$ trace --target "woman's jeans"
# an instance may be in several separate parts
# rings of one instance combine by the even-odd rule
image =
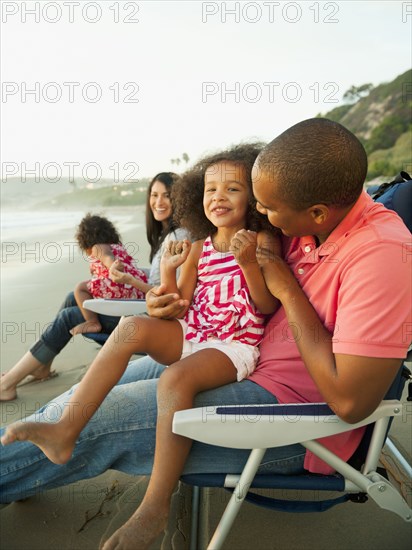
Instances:
[[[72,328],[85,321],[80,309],[77,305],[73,292],[70,292],[61,306],[54,321],[46,328],[41,337],[30,349],[31,354],[41,363],[46,364],[53,360],[67,344],[73,336],[70,332]],[[118,324],[120,317],[99,315],[99,320],[102,326],[102,332],[110,334]]]
[[[152,468],[154,452],[157,409],[156,398],[157,379],[165,369],[147,356],[130,363],[122,379],[110,393],[80,435],[72,459],[66,465],[57,465],[49,461],[36,446],[28,442],[17,442],[0,449],[0,464],[1,502],[5,503],[25,498],[42,491],[101,474],[110,468],[137,475],[149,475]],[[195,442],[185,467],[184,473],[240,473],[250,453],[246,450],[230,449]],[[199,394],[194,402],[196,406],[276,403],[274,396],[253,382],[245,380]],[[287,474],[302,472],[305,449],[297,444],[268,450],[260,468],[261,473],[273,472]],[[73,391],[73,387],[27,419],[31,421],[56,422]]]

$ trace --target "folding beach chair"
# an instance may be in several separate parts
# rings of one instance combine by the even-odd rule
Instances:
[[[173,432],[204,443],[232,448],[251,449],[248,460],[241,474],[203,474],[182,476],[182,481],[193,486],[191,541],[191,550],[196,550],[201,492],[201,487],[223,487],[233,489],[233,493],[207,549],[220,550],[245,499],[252,503],[276,510],[291,512],[320,512],[349,500],[362,503],[370,497],[382,508],[393,512],[408,522],[412,522],[412,511],[399,491],[391,484],[378,467],[379,458],[385,441],[397,458],[403,459],[387,436],[393,417],[402,415],[402,405],[400,399],[406,379],[411,377],[409,371],[403,364],[385,399],[369,417],[356,424],[347,424],[334,414],[326,404],[308,404],[208,407],[185,410],[174,414]],[[337,473],[333,475],[306,474],[292,475],[256,474],[267,448],[287,445],[300,443],[335,469]],[[367,429],[358,450],[347,464],[320,444],[317,439],[367,425]],[[280,500],[249,492],[249,488],[293,490],[293,496],[298,491],[337,491],[342,493],[340,497],[321,501]],[[411,475],[411,467],[406,463],[406,467]],[[298,417],[299,422],[290,422]]]
[[[146,300],[108,300],[101,298],[96,298],[92,300],[85,300],[83,303],[83,307],[102,315],[111,315],[115,317],[121,317],[125,315],[140,315],[146,312]],[[101,346],[106,342],[110,335],[103,332],[86,332],[83,336]]]

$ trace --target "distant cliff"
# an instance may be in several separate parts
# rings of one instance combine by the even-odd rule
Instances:
[[[412,171],[412,70],[408,70],[391,82],[381,84],[369,91],[368,95],[359,98],[354,102],[342,105],[325,114],[319,115],[339,122],[352,131],[362,141],[368,154],[369,163],[368,180],[377,176],[393,176],[401,170]]]

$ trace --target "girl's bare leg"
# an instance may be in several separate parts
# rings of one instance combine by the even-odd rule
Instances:
[[[38,446],[53,463],[62,464],[70,459],[76,441],[81,431],[96,411],[106,396],[123,374],[132,354],[138,352],[146,352],[159,362],[165,364],[174,363],[182,354],[183,332],[180,324],[177,320],[166,321],[142,316],[140,317],[129,317],[122,319],[94,360],[63,412],[61,419],[55,424],[19,422],[9,425],[0,441],[4,445],[18,441],[29,440]]]
[[[133,515],[103,546],[103,550],[114,550],[118,548],[125,550],[146,550],[167,526],[171,497],[182,472],[192,444],[190,439],[172,433],[172,422],[175,411],[192,408],[194,398],[197,393],[236,381],[236,370],[229,358],[219,350],[207,349],[196,353],[180,361],[164,371],[159,381],[158,390],[158,417],[156,435],[156,445],[153,470],[146,494],[140,506]]]
[[[87,288],[87,282],[81,282],[75,287],[74,291],[74,295],[77,304],[86,322],[81,323],[70,330],[70,332],[73,336],[79,334],[88,333],[86,332],[94,333],[98,333],[102,331],[102,327],[97,314],[87,309],[83,308],[83,301],[94,298],[90,293]]]
[[[0,377],[0,401],[9,401],[17,398],[16,388],[19,382],[20,382],[27,376],[31,374],[32,375],[40,380],[47,377],[50,373],[51,361],[45,365],[39,361],[28,351],[11,369]]]

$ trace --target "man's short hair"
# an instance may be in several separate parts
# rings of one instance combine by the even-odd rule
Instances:
[[[257,158],[256,164],[258,177],[260,172],[275,180],[280,199],[299,211],[315,204],[325,204],[329,206],[346,207],[355,202],[361,193],[367,170],[367,157],[364,147],[355,135],[338,123],[324,118],[313,118],[298,123],[281,134],[266,146]]]

